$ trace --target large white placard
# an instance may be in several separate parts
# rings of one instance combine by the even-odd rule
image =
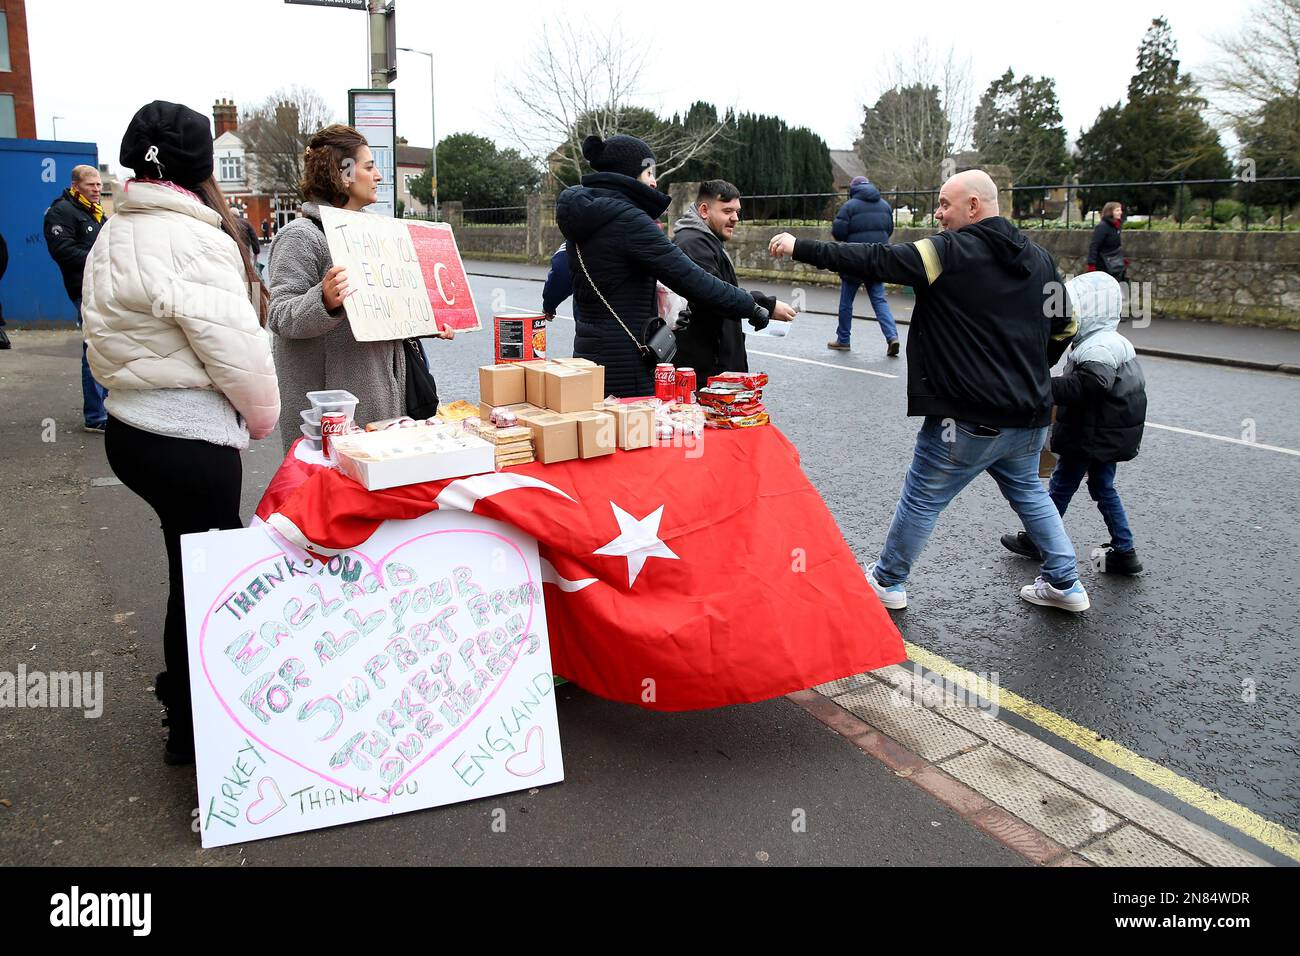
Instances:
[[[536,541],[508,526],[473,514],[436,512],[415,520],[386,522],[363,546],[323,563],[284,554],[261,527],[183,536],[182,547],[192,690],[196,731],[199,822],[203,847],[215,847],[459,802],[562,781],[563,771]]]
[[[354,337],[359,341],[387,341],[411,337],[436,335],[439,329],[418,253],[408,226],[400,220],[359,212],[321,206],[321,218],[333,264],[345,267],[351,292],[343,302]]]

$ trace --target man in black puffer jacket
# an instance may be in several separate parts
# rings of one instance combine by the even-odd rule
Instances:
[[[698,266],[732,286],[738,286],[736,270],[723,245],[734,235],[741,211],[740,191],[724,179],[701,183],[695,202],[675,224],[673,242]],[[749,372],[744,333],[739,317],[720,315],[702,304],[690,302],[688,325],[677,332],[678,354],[674,361],[677,366],[694,368],[701,386],[710,377],[726,371]],[[776,321],[792,321],[796,312],[789,305],[763,293],[750,290],[753,301],[767,309]],[[752,318],[749,325],[759,327]]]
[[[107,217],[100,202],[102,190],[102,178],[95,166],[79,165],[72,169],[72,185],[56,198],[44,216],[44,234],[49,252],[61,270],[66,292],[77,308],[77,323],[81,324],[82,281],[86,259]],[[103,434],[106,428],[107,414],[104,402],[107,392],[95,381],[89,367],[83,342],[82,368],[83,426],[87,432]]]
[[[907,346],[908,414],[925,418],[880,559],[868,569],[867,579],[886,608],[907,607],[903,584],[946,505],[980,473],[989,472],[1045,556],[1038,580],[1020,590],[1023,600],[1076,612],[1089,608],[1088,595],[1079,580],[1074,550],[1056,508],[1037,479],[1039,454],[1045,442],[1052,405],[1051,368],[1078,330],[1053,259],[999,214],[997,187],[985,172],[970,169],[944,183],[935,215],[945,231],[909,244],[836,244],[778,235],[771,240],[771,252],[834,271],[913,286],[917,297]]]
[[[654,154],[643,141],[621,134],[606,141],[591,135],[583,143],[583,155],[596,171],[562,192],[557,201],[556,221],[566,240],[570,271],[574,278],[575,331],[574,354],[605,366],[606,392],[620,398],[654,395],[654,360],[643,357],[644,331],[648,319],[657,315],[656,279],[680,295],[724,315],[751,318],[764,325],[770,314],[747,293],[704,272],[664,235],[656,221],[670,205],[670,197],[656,189]]]

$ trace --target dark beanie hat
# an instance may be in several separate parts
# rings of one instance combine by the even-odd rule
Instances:
[[[604,140],[594,134],[583,140],[582,151],[584,156],[596,171],[622,174],[634,178],[638,178],[644,169],[655,164],[654,153],[644,141],[630,135],[617,135]]]
[[[155,101],[139,109],[129,124],[121,145],[120,164],[135,171],[137,177],[171,181],[190,189],[213,176],[214,154],[211,126],[207,117],[183,105],[162,101]]]

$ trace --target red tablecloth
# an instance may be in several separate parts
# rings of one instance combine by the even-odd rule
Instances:
[[[466,510],[514,525],[538,541],[554,670],[585,689],[606,698],[660,710],[686,710],[757,701],[905,660],[901,637],[873,592],[820,496],[801,470],[797,450],[774,426],[729,432],[709,430],[694,448],[661,446],[582,461],[517,466],[490,474],[371,492],[329,468],[304,463],[291,451],[263,498],[257,514],[291,543],[322,555],[360,546],[384,520],[414,518],[436,508]]]

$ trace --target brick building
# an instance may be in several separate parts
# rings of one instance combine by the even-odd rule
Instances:
[[[25,0],[0,0],[0,138],[36,139],[37,135],[25,8]]]
[[[241,130],[237,104],[227,99],[218,99],[213,107],[215,174],[222,191],[235,209],[243,214],[254,227],[259,236],[263,236],[263,223],[267,224],[273,233],[298,215],[299,204],[297,195],[269,186],[264,175],[259,175],[258,158],[246,130]],[[286,137],[292,141],[298,134],[298,114],[295,108],[287,104],[277,110],[276,124],[293,131]]]

